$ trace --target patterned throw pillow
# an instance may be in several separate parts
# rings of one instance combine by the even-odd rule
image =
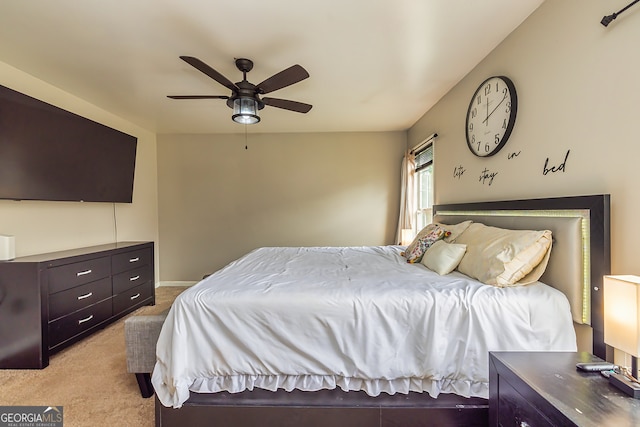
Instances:
[[[418,244],[419,240],[426,236],[434,230],[438,226],[432,223],[424,227],[414,238],[411,243],[410,243],[402,254],[406,259],[411,252],[415,249]]]
[[[451,233],[436,224],[429,233],[419,237],[416,239],[415,246],[412,247],[411,251],[407,251],[406,256],[408,263],[419,263],[427,249],[435,242],[442,239]]]

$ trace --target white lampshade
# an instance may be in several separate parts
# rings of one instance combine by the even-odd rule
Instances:
[[[618,275],[616,276],[605,276],[603,284],[604,290],[604,341],[609,345],[626,353],[636,357],[640,356],[640,277],[631,275]]]
[[[401,232],[401,245],[406,246],[408,246],[412,241],[414,237],[414,234],[413,229],[402,229]]]
[[[6,235],[0,234],[0,260],[11,260],[15,258],[15,237],[11,235]]]

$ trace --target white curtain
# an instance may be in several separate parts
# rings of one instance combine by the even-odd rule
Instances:
[[[414,205],[415,157],[412,151],[407,151],[402,161],[401,180],[401,199],[400,212],[396,236],[396,244],[401,244],[402,240],[402,229],[414,229],[414,217],[415,209]]]

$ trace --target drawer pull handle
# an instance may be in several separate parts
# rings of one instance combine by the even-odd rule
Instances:
[[[131,297],[130,296],[130,300],[134,300],[140,297],[140,293],[137,293],[137,294]]]
[[[91,315],[90,316],[84,319],[79,320],[78,323],[79,325],[86,322],[91,320],[95,316]]]
[[[135,275],[137,276],[130,277],[130,279],[128,280],[133,281],[140,279],[140,275]]]
[[[87,270],[79,272],[76,273],[77,277],[78,277],[92,273],[92,270],[90,269]]]
[[[94,294],[91,292],[88,293],[77,297],[78,301],[79,300],[85,299],[90,297]]]
[[[138,257],[133,258],[129,259],[130,264],[131,263],[139,261],[140,258]]]

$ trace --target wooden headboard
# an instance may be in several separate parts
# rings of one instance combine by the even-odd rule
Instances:
[[[606,360],[606,346],[604,342],[603,300],[602,283],[604,275],[610,274],[610,218],[609,213],[610,195],[590,195],[569,197],[435,205],[434,210],[434,221],[451,224],[470,219],[491,226],[512,229],[552,230],[553,236],[553,246],[549,263],[541,281],[562,291],[569,300],[574,322],[579,325],[589,325],[593,332],[593,354]]]

